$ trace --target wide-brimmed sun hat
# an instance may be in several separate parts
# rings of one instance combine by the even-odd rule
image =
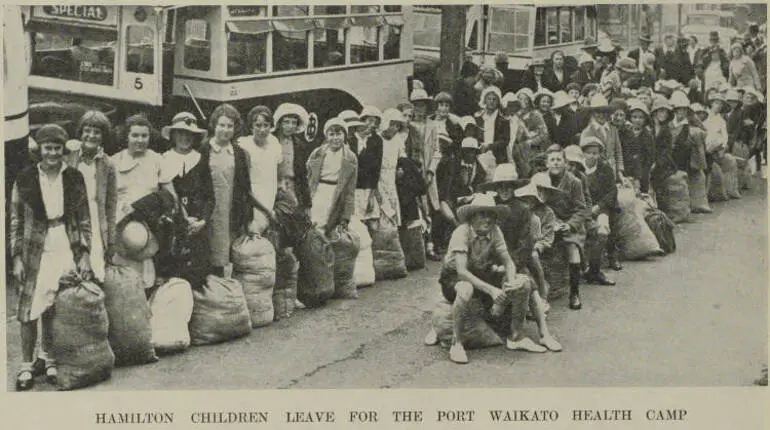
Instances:
[[[575,145],[569,145],[564,148],[564,152],[566,161],[580,164],[584,169],[586,168],[585,161],[585,156],[582,151],[581,146]]]
[[[428,102],[432,102],[433,100],[424,89],[419,88],[415,88],[411,93],[409,99],[412,102],[424,101]]]
[[[359,117],[363,120],[367,117],[375,117],[379,119],[382,119],[383,113],[377,108],[373,106],[363,106],[361,113],[360,111]]]
[[[120,256],[126,259],[136,261],[143,261],[153,257],[160,249],[158,240],[146,223],[134,220],[125,219],[127,221],[119,223],[117,227],[118,236],[116,251]]]
[[[509,163],[504,163],[496,166],[494,171],[492,180],[488,182],[484,183],[479,186],[479,191],[485,192],[489,191],[493,191],[500,186],[511,186],[515,188],[519,188],[529,183],[529,180],[525,178],[519,178],[515,164]]]
[[[486,96],[491,93],[496,95],[500,102],[502,98],[501,90],[496,86],[492,85],[487,87],[482,91],[479,102],[479,107],[486,108]]]
[[[171,139],[171,130],[180,130],[199,135],[204,141],[208,132],[204,129],[199,128],[197,125],[197,119],[192,113],[186,112],[180,112],[173,117],[170,125],[164,126],[161,130],[161,134],[164,139],[169,140]]]
[[[337,117],[345,122],[347,128],[366,125],[362,120],[361,122],[359,115],[355,111],[351,110],[345,110],[340,112]]]
[[[579,144],[579,148],[581,152],[586,149],[592,147],[599,147],[603,152],[604,148],[604,144],[598,137],[592,136],[587,136],[585,137],[581,137]],[[583,163],[585,166],[585,159],[583,156]]]
[[[457,210],[457,214],[458,220],[462,223],[466,223],[475,213],[485,212],[493,214],[497,219],[501,219],[506,216],[509,212],[508,208],[503,205],[497,205],[491,195],[478,193],[473,195],[471,202],[461,207]]]
[[[549,174],[545,172],[538,172],[532,176],[528,185],[527,185],[514,191],[514,195],[519,198],[529,196],[536,197],[541,203],[545,202],[547,193],[560,193],[561,191],[557,188],[553,186]]]
[[[572,104],[575,100],[571,97],[565,91],[561,90],[556,92],[553,94],[552,109],[555,110]]]
[[[283,103],[278,106],[274,114],[275,124],[272,131],[274,131],[279,127],[282,117],[289,115],[293,115],[298,118],[297,133],[304,133],[309,119],[309,113],[300,105],[292,103]]]
[[[392,122],[398,122],[396,123],[406,124],[407,120],[405,116],[402,112],[397,109],[389,108],[384,111],[382,115],[382,120],[380,125],[380,129],[383,130],[389,128]]]
[[[682,108],[686,108],[691,109],[691,104],[689,99],[685,93],[681,91],[675,91],[670,98],[670,103],[673,109]]]
[[[589,102],[589,106],[592,111],[602,111],[606,112],[609,108],[609,103],[606,97],[601,93],[596,93],[590,98]]]

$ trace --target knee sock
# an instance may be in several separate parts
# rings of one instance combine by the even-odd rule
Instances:
[[[569,263],[570,290],[570,294],[579,294],[579,286],[581,274],[581,263]]]

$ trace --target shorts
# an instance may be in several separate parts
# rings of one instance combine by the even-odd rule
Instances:
[[[442,269],[439,281],[442,290],[442,294],[445,299],[451,303],[453,303],[456,297],[456,293],[455,286],[460,280],[456,271],[452,269]],[[478,271],[470,271],[476,276],[486,282],[499,288],[502,288],[503,282],[505,277],[505,273],[493,273]],[[479,290],[474,288],[473,298],[479,298],[487,309],[492,306],[492,298],[487,294]]]

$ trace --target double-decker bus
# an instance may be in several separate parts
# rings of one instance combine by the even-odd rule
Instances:
[[[283,101],[302,104],[312,115],[307,137],[312,140],[317,136],[318,124],[345,109],[359,109],[363,104],[383,108],[393,106],[407,97],[407,84],[413,69],[411,25],[411,6],[394,5],[290,6],[275,2],[232,6],[164,6],[49,5],[29,7],[26,31],[31,41],[32,72],[29,81],[33,125],[57,120],[73,129],[73,123],[86,107],[103,109],[117,122],[132,113],[146,112],[157,126],[181,110],[196,112],[204,117],[218,104],[228,101],[244,113],[259,103],[274,108]]]
[[[466,25],[464,42],[468,53],[476,64],[493,65],[496,52],[505,52],[508,57],[510,70],[525,70],[536,60],[547,60],[553,51],[560,50],[568,56],[578,57],[588,38],[597,41],[597,11],[595,5],[550,5],[546,6],[524,5],[490,4],[468,6],[466,14]],[[420,79],[430,88],[435,80],[435,71],[438,66],[441,35],[441,6],[416,6],[414,12],[415,79]]]

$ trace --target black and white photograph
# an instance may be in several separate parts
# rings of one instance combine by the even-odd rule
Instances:
[[[9,5],[2,8],[5,205],[5,308],[6,392],[128,392],[220,390],[766,387],[768,362],[767,3],[550,3],[399,4],[349,2],[331,5],[265,1],[238,4],[118,5],[112,3]]]

